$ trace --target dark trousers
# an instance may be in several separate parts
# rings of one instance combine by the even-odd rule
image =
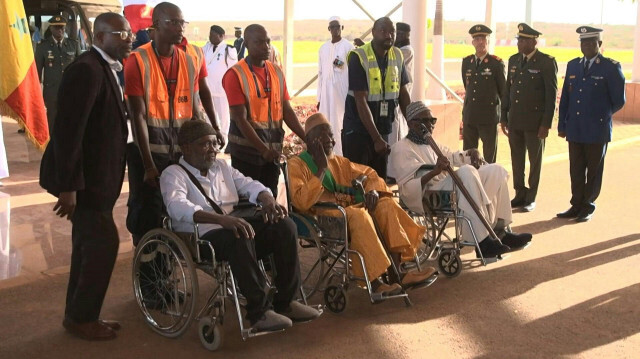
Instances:
[[[595,209],[595,201],[599,195],[601,189],[605,157],[608,145],[607,143],[589,144],[569,142],[569,148],[570,170],[572,198],[570,202],[572,206],[578,207],[593,212]]]
[[[495,163],[497,150],[497,138],[498,130],[496,124],[482,125],[477,125],[465,123],[463,127],[463,150],[466,150],[474,148],[478,149],[478,140],[481,139],[483,144],[482,154],[485,160],[489,163]]]
[[[159,187],[155,188],[144,183],[144,177],[145,171],[140,152],[138,147],[134,142],[127,144],[127,158],[129,189],[129,196],[127,204],[128,210],[126,221],[127,228],[133,237],[133,244],[137,246],[139,241],[145,233],[152,229],[161,227],[162,223],[161,219],[163,208],[163,199]],[[160,172],[168,166],[168,162],[158,161],[154,158],[157,167]]]
[[[374,142],[368,134],[364,133],[350,132],[346,134],[344,130],[342,133],[342,148],[344,156],[353,162],[365,165],[373,168],[382,179],[386,181],[387,173],[388,154],[381,155],[376,152],[374,146]],[[388,135],[382,135],[383,139],[388,143]]]
[[[98,319],[116,259],[119,245],[119,239],[116,226],[113,219],[112,210],[106,211],[99,211],[77,206],[72,218],[72,252],[70,274],[66,299],[65,317],[79,323],[91,322]]]
[[[265,223],[259,218],[250,222],[256,234],[253,240],[236,238],[231,230],[219,229],[207,232],[202,238],[211,242],[216,252],[216,259],[228,261],[241,292],[247,300],[247,318],[252,324],[259,320],[265,311],[273,307],[277,312],[288,308],[300,285],[300,276],[297,249],[296,226],[290,218],[283,219],[276,223]],[[275,270],[277,274],[274,281],[277,291],[274,297],[273,303],[269,303],[266,291],[266,281],[257,264],[257,259],[266,259],[269,255],[273,255]]]
[[[509,129],[509,145],[510,143],[514,187],[517,199],[524,199],[526,203],[534,202],[536,198],[540,179],[541,169],[545,140],[537,138],[537,131],[529,131],[513,130]],[[530,166],[528,182],[529,188],[525,186],[524,176],[525,168],[525,156],[528,152]]]
[[[271,190],[275,199],[278,195],[278,181],[280,173],[280,167],[274,163],[267,163],[263,165],[258,165],[241,160],[231,154],[231,165],[245,176],[250,177],[254,180],[258,181]]]

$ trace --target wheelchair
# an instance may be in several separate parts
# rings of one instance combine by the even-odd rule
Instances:
[[[296,222],[300,247],[299,252],[302,280],[301,291],[305,300],[317,294],[322,292],[325,307],[334,313],[340,313],[344,311],[348,303],[347,292],[353,282],[363,284],[368,294],[371,304],[377,304],[389,299],[403,299],[407,307],[413,305],[404,287],[399,295],[384,295],[373,292],[368,276],[363,255],[349,246],[349,234],[347,220],[347,214],[345,208],[333,202],[319,202],[313,205],[310,209],[320,212],[329,210],[338,213],[338,216],[314,216],[307,213],[298,212],[292,205],[289,196],[289,179],[285,161],[281,161],[281,166],[286,184],[289,215]],[[366,180],[366,175],[352,181],[352,188],[354,192],[364,193],[363,184]],[[398,281],[400,277],[400,269],[391,259],[391,272],[386,275],[385,281],[390,282],[390,276],[394,276]],[[425,282],[413,287],[415,289],[429,286],[434,283],[437,278],[437,272]],[[363,276],[355,276],[352,271],[353,266],[359,266],[362,270]],[[391,258],[390,252],[386,245],[385,241],[381,241],[388,257]],[[379,239],[383,237],[373,217]]]
[[[502,260],[505,256],[486,258],[482,255],[479,244],[480,240],[476,235],[469,219],[463,215],[457,206],[458,200],[455,182],[452,190],[427,190],[423,192],[423,207],[422,211],[413,210],[408,208],[403,201],[399,199],[401,207],[418,223],[425,226],[427,230],[424,241],[425,245],[418,254],[419,262],[423,262],[427,260],[436,260],[439,272],[450,278],[456,277],[461,273],[463,266],[461,255],[462,247],[474,247],[478,258],[468,262],[479,261],[482,266]],[[416,178],[420,177],[434,166],[423,165],[416,173]],[[463,238],[462,233],[462,226],[468,226],[472,238]]]
[[[215,251],[211,243],[200,239],[197,223],[193,233],[177,233],[172,231],[170,218],[164,215],[162,228],[152,230],[145,234],[136,248],[133,260],[133,287],[136,301],[148,326],[157,333],[168,338],[178,338],[186,332],[194,321],[198,321],[198,332],[201,343],[208,350],[215,351],[223,345],[224,333],[222,327],[227,309],[227,302],[231,301],[232,309],[236,313],[243,341],[256,336],[273,333],[273,331],[258,332],[244,324],[241,308],[246,302],[239,292],[232,272],[228,263],[216,260]],[[203,306],[198,309],[199,284],[198,270],[211,277],[215,283],[215,287]],[[259,261],[259,265],[273,294],[275,290],[267,274],[263,261]],[[208,252],[210,260],[203,259]]]

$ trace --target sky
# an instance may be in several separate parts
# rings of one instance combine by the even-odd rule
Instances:
[[[632,25],[636,23],[638,1],[624,0],[532,0],[532,22],[547,22],[581,24],[601,24],[601,19],[604,24],[619,24]],[[188,21],[198,21],[269,20],[283,20],[284,0],[238,0],[234,1],[206,0],[171,0],[181,7]],[[332,16],[337,15],[344,19],[367,19],[364,13],[350,0],[294,0],[294,20],[319,19],[327,19]],[[484,21],[485,0],[443,0],[445,20],[461,20]],[[521,22],[525,20],[525,0],[493,0],[496,22]],[[382,17],[401,0],[360,0],[361,4],[375,17]],[[428,17],[433,18],[435,11],[436,0],[428,0]],[[392,18],[396,22],[401,19],[402,10],[400,8]]]

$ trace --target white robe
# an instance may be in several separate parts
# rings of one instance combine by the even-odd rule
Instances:
[[[209,88],[211,92],[215,112],[220,128],[226,139],[227,138],[230,124],[230,117],[229,106],[226,94],[222,85],[222,79],[227,70],[238,62],[236,49],[234,47],[222,42],[217,47],[215,53],[212,51],[213,45],[208,41],[203,48],[208,75],[206,79]]]
[[[440,149],[454,167],[460,167],[456,172],[465,187],[489,223],[495,226],[499,219],[503,219],[505,227],[512,222],[512,217],[508,187],[508,172],[501,166],[497,164],[484,165],[477,170],[469,164],[471,159],[462,151],[453,152],[441,145]],[[454,184],[450,175],[444,171],[436,176],[423,188],[421,182],[421,175],[415,176],[422,165],[435,165],[437,161],[437,155],[430,146],[416,144],[405,138],[392,146],[391,157],[399,188],[401,199],[409,209],[419,213],[423,213],[423,195],[425,191],[452,190]],[[468,218],[479,242],[488,236],[488,231],[482,223],[463,194],[456,187],[456,195],[458,199],[458,206],[464,216]],[[471,233],[468,225],[462,223],[462,236],[464,241],[472,241]]]
[[[9,170],[7,160],[5,147],[3,137],[2,120],[2,116],[0,116],[0,179],[4,178],[9,176]]]
[[[392,124],[392,131],[389,137],[389,145],[392,146],[397,142],[404,138],[408,133],[408,125],[401,111],[399,105],[396,108],[396,119]],[[411,45],[407,45],[400,48],[403,55],[403,60],[406,72],[409,78],[409,82],[406,86],[409,94],[411,95],[414,72],[413,71],[414,51]],[[391,160],[389,160],[387,167],[387,176],[390,177],[395,178],[396,176],[394,172]]]
[[[319,112],[324,114],[330,122],[335,137],[336,145],[333,150],[335,154],[342,155],[341,133],[345,108],[345,102],[348,90],[348,68],[347,59],[348,53],[355,48],[349,41],[343,38],[338,43],[333,43],[329,40],[322,45],[319,51],[317,100],[320,103]],[[333,64],[336,58],[343,63],[340,67]]]

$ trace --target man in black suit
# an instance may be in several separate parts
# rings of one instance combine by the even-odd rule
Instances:
[[[122,16],[114,13],[104,13],[96,18],[94,28],[94,44],[91,50],[78,57],[65,71],[60,87],[57,115],[51,138],[41,162],[40,185],[59,199],[53,209],[57,215],[72,220],[72,258],[63,325],[70,333],[87,340],[104,340],[116,338],[115,332],[120,326],[118,322],[101,320],[99,316],[118,251],[119,239],[112,212],[120,193],[124,177],[127,134],[126,114],[121,87],[116,73],[122,70],[121,60],[130,55],[133,37],[129,24]]]

